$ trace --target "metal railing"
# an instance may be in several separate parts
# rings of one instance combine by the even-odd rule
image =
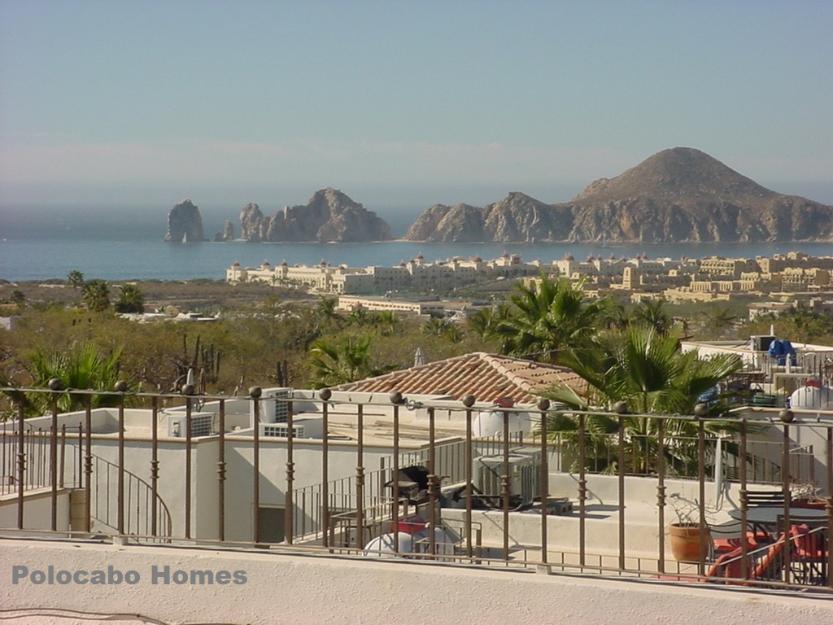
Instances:
[[[158,494],[154,495],[151,485],[134,473],[125,471],[123,484],[124,494],[124,534],[170,538],[172,534],[172,519],[167,505]],[[119,466],[105,459],[93,454],[91,521],[91,531],[98,533],[111,533],[117,530],[119,504],[116,496],[112,496],[118,483]]]
[[[710,415],[706,405],[698,405],[695,415],[630,414],[622,404],[612,412],[555,410],[543,399],[534,408],[479,404],[470,395],[461,401],[409,402],[397,392],[384,399],[359,401],[335,398],[329,390],[281,398],[288,405],[286,439],[268,438],[270,455],[278,443],[286,465],[260,461],[266,444],[260,434],[260,401],[250,402],[255,427],[243,437],[226,428],[226,402],[240,397],[196,395],[189,386],[180,394],[129,393],[124,385],[114,393],[72,390],[72,396],[82,398],[84,417],[77,433],[67,433],[56,406],[61,389],[0,389],[16,397],[14,418],[2,432],[6,456],[0,459],[17,499],[3,501],[17,506],[17,530],[27,529],[27,493],[33,484],[51,489],[51,531],[58,534],[57,497],[60,481],[74,465],[74,485],[90,490],[94,471],[115,480],[116,515],[106,514],[114,534],[140,540],[169,535],[172,542],[199,540],[201,544],[258,545],[267,542],[260,519],[261,503],[281,492],[283,500],[283,547],[337,554],[359,554],[364,537],[344,541],[344,532],[376,523],[380,532],[396,530],[405,514],[403,485],[396,477],[409,459],[402,449],[401,407],[425,411],[421,431],[425,445],[416,458],[426,469],[426,483],[416,511],[430,528],[439,528],[451,518],[460,519],[460,544],[440,554],[434,531],[420,538],[421,553],[401,553],[395,540],[392,556],[493,565],[538,567],[604,575],[647,577],[663,581],[714,581],[705,490],[717,453],[709,447],[705,424],[716,420],[736,427],[737,483],[740,495],[737,512],[742,537],[760,532],[763,525],[748,497],[755,480],[749,432],[772,427],[780,434],[781,467],[788,467],[796,450],[791,435],[806,427],[823,434],[825,462],[819,479],[827,494],[815,516],[824,520],[825,547],[816,555],[827,559],[826,572],[832,570],[830,545],[833,539],[833,411],[782,411],[742,406],[729,413]],[[677,478],[678,470],[668,457],[687,447],[687,470],[696,509],[688,528],[696,530],[694,556],[670,561],[666,533],[667,478]],[[603,554],[590,537],[590,524],[602,523],[589,495],[593,449],[588,419],[601,416],[615,424],[606,468],[616,492],[607,506],[606,534],[616,534],[616,546]],[[567,418],[574,424],[570,453],[575,455],[575,491],[568,494],[574,512],[567,511],[556,538],[574,533],[569,549],[551,538],[550,524],[558,519],[549,488],[560,465],[549,466],[560,440],[549,428]],[[321,480],[315,491],[296,488],[294,414],[312,406],[323,425],[319,452],[312,463]],[[737,564],[720,582],[773,587],[808,587],[794,571],[797,559],[789,548],[771,562],[782,573],[779,579],[755,575],[757,549],[741,539]],[[625,515],[633,479],[655,486],[654,557],[625,548],[633,536],[646,533],[650,525]],[[364,410],[371,404],[378,413],[381,404],[391,419],[390,460],[377,470],[366,472]],[[93,453],[92,396],[114,395],[115,429],[104,437],[118,457],[96,467]],[[159,405],[184,402],[185,432],[176,442],[183,453],[160,460]],[[493,505],[478,510],[474,471],[476,457],[491,455],[499,489]],[[356,416],[355,437],[350,443],[329,444],[329,412],[335,405]],[[126,440],[125,403],[149,405],[150,434],[138,443]],[[792,532],[791,515],[798,515],[790,472],[780,471],[778,515],[784,531]],[[519,464],[528,450],[537,452],[534,502],[518,503]],[[27,402],[19,400],[37,392],[50,395],[51,414],[36,421],[51,424],[37,435],[26,418]],[[495,412],[502,418],[502,430],[486,442],[476,440],[471,429],[480,410]],[[205,436],[192,435],[194,404],[216,407],[218,432]],[[170,511],[183,522],[162,521],[157,508],[162,471],[165,489],[182,493],[182,507]],[[437,411],[456,416],[465,436],[452,446],[437,438]],[[441,482],[446,461],[461,488],[455,517],[447,508]],[[537,413],[539,431],[523,440],[510,427],[513,414]],[[151,509],[150,525],[132,520],[135,503],[131,483],[139,483]],[[355,475],[332,475],[330,459],[333,454],[355,454]],[[227,522],[248,516],[249,538],[227,540]],[[206,483],[206,471],[195,471],[195,456],[216,460],[216,483]],[[144,463],[150,479],[133,482],[126,464],[128,450],[131,463]],[[307,536],[315,528],[295,527],[314,515],[299,510],[313,510],[319,539],[298,544],[294,538]],[[484,536],[492,528],[500,538],[475,549],[476,526]],[[62,439],[76,435],[79,449],[65,455]],[[821,585],[817,574],[811,587],[833,589],[833,582],[827,572]],[[534,522],[536,538],[527,530],[522,541],[514,534]],[[262,390],[254,387],[246,398],[259,400]],[[695,435],[674,438],[683,425]],[[237,460],[230,472],[230,448]]]

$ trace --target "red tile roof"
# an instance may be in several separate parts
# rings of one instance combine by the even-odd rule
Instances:
[[[537,395],[558,383],[563,383],[582,393],[586,384],[571,370],[564,367],[505,356],[476,352],[438,361],[335,387],[331,390],[365,392],[386,392],[399,391],[405,395],[412,394],[440,395],[458,399],[470,394],[475,396],[478,401],[493,402],[501,398],[511,398],[516,403],[530,404],[536,401]]]

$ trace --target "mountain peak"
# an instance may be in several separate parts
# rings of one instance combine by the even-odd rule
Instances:
[[[774,194],[703,151],[688,147],[676,147],[663,150],[649,157],[634,167],[611,179],[604,178],[594,181],[573,200],[578,202],[641,197],[665,201],[683,198],[687,200],[707,199],[735,200],[766,197]]]

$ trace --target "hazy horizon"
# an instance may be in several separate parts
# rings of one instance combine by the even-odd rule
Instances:
[[[228,203],[230,218],[249,200],[267,209],[305,202],[315,189],[334,185],[375,211],[410,211],[438,202],[484,204],[517,189],[548,202],[564,200],[596,178],[613,176],[660,150],[675,146],[695,146],[769,188],[832,203],[833,167],[833,86],[827,65],[833,56],[833,2],[608,2],[426,3],[379,2],[241,3],[183,0],[176,3],[45,0],[0,4],[0,211],[62,207],[168,208],[180,198],[190,197],[208,213]]]

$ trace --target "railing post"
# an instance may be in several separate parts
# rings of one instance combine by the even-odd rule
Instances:
[[[467,395],[462,400],[465,407],[466,431],[465,454],[466,507],[465,520],[466,544],[466,553],[469,558],[473,557],[472,524],[473,489],[472,484],[473,457],[472,440],[472,406],[476,403],[476,398],[472,395]]]
[[[707,552],[706,537],[707,539],[705,512],[705,426],[703,418],[698,419],[698,488],[699,535],[698,574],[702,576],[705,574],[705,557]]]
[[[748,459],[747,446],[747,422],[744,416],[740,423],[740,498],[741,520],[741,575],[742,579],[748,579],[748,542],[747,538],[748,526],[748,517],[747,466]]]
[[[59,452],[58,471],[58,482],[59,488],[63,489],[65,484],[65,469],[66,447],[66,425],[64,422],[61,426],[61,435]]]
[[[225,488],[226,472],[225,449],[225,399],[219,400],[219,429],[217,473],[218,483],[218,538],[221,542],[225,541]]]
[[[658,518],[658,571],[661,575],[665,573],[665,510],[666,498],[665,475],[665,442],[664,438],[665,430],[665,420],[658,417],[657,422],[657,496]]]
[[[435,410],[432,406],[428,408],[429,424],[429,460],[428,464],[429,506],[431,520],[429,533],[431,555],[435,556],[437,552],[436,538],[437,520],[437,508],[439,492],[439,480],[436,474]]]
[[[294,432],[294,404],[291,398],[287,402],[287,436],[286,489],[284,515],[285,513],[285,540],[287,544],[292,545],[294,538]]]
[[[77,440],[78,448],[77,466],[78,468],[74,486],[77,488],[83,488],[84,483],[83,480],[83,453],[84,433],[83,426],[79,421],[78,442]],[[75,461],[73,461],[74,465]]]
[[[183,391],[186,395],[186,416],[185,467],[185,539],[191,539],[191,474],[192,468],[191,464],[192,456],[192,404],[191,395],[195,392],[194,385],[187,384],[183,387]]]
[[[25,398],[21,393],[18,403],[18,430],[17,435],[18,439],[17,462],[17,478],[18,484],[17,503],[18,507],[17,512],[17,527],[22,530],[24,527],[24,499],[25,479],[26,463],[25,418]]]
[[[827,516],[827,552],[828,556],[827,569],[827,576],[829,588],[833,589],[833,427],[827,426],[826,454],[827,490],[826,506]]]
[[[52,419],[51,420],[50,435],[50,455],[49,459],[50,463],[51,499],[51,531],[57,531],[57,492],[58,488],[57,473],[57,446],[58,418],[57,393],[61,388],[61,382],[56,378],[49,380],[49,387],[53,393],[50,394]]]
[[[400,505],[400,482],[399,478],[400,464],[400,422],[399,407],[403,399],[401,393],[394,391],[390,396],[390,400],[393,404],[393,463],[391,477],[392,499],[391,515],[392,521],[391,531],[394,535],[393,545],[394,553],[399,554],[398,529]]]
[[[618,479],[618,559],[619,570],[624,570],[626,567],[625,552],[625,449],[624,442],[625,422],[623,416],[618,416],[618,465],[617,469]],[[616,412],[620,412],[622,407]]]
[[[586,563],[586,505],[587,491],[586,468],[586,415],[582,414],[579,417],[579,483],[578,487],[579,503],[579,558],[582,573]]]
[[[123,381],[118,381],[115,386],[115,390],[119,393],[118,416],[118,467],[117,524],[117,528],[120,535],[124,535],[124,503],[125,445],[125,414],[124,412],[125,400],[124,394],[127,389],[127,384]]]
[[[511,493],[509,454],[510,454],[509,417],[509,411],[503,410],[503,466],[501,483],[502,487],[503,528],[503,546],[504,560],[509,561],[509,501]]]
[[[364,545],[364,489],[365,469],[363,463],[364,444],[363,423],[363,405],[359,403],[357,414],[357,455],[356,478],[356,549],[362,549]]]
[[[550,406],[550,401],[544,398],[539,400],[537,406],[540,412],[541,424],[541,440],[540,444],[541,458],[539,492],[539,496],[541,503],[541,564],[547,564],[548,558],[548,512],[547,508],[548,498],[548,486],[549,475],[547,449],[548,427],[547,419]]]
[[[157,520],[158,511],[157,508],[157,495],[159,471],[158,450],[158,411],[159,397],[155,395],[152,399],[152,420],[151,424],[152,428],[151,487],[152,492],[151,497],[151,534],[155,537],[158,531]]]
[[[323,430],[322,441],[322,493],[320,505],[321,505],[321,525],[323,532],[323,543],[326,548],[330,546],[329,492],[328,473],[328,432],[329,426],[328,401],[332,394],[330,390],[325,388],[320,391],[319,395],[322,401],[322,426]]]
[[[790,470],[782,470],[783,515],[784,519],[783,523],[784,541],[783,578],[785,583],[790,583],[791,569],[791,552],[792,544],[790,530],[791,530],[790,515],[791,496],[790,487]],[[789,432],[790,428],[788,424],[794,419],[793,413],[789,410],[781,410],[779,416],[784,423],[783,427],[782,450],[784,466],[787,467],[790,460],[789,446],[790,440]]]
[[[253,483],[252,487],[253,505],[253,530],[252,535],[254,543],[260,543],[260,521],[259,517],[260,501],[260,398],[262,394],[262,388],[254,386],[249,389],[249,395],[252,399],[253,413],[253,472],[252,479]]]

